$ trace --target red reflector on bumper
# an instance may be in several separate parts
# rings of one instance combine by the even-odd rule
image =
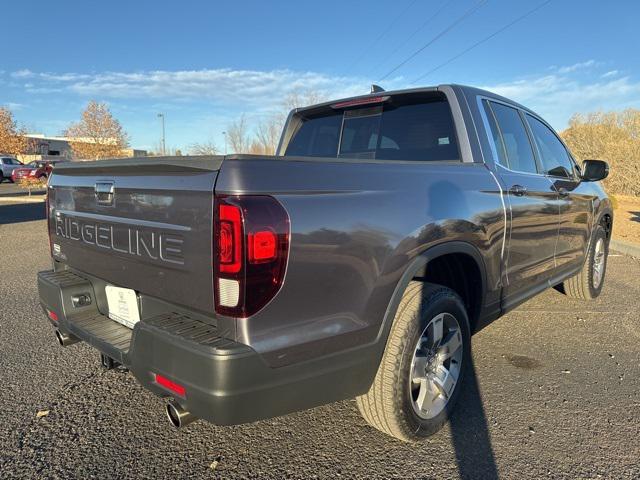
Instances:
[[[47,309],[47,314],[49,318],[53,321],[58,322],[58,316],[55,312],[48,310]]]
[[[182,397],[185,397],[185,388],[178,384],[159,374],[155,374],[155,382],[159,385],[176,394]]]

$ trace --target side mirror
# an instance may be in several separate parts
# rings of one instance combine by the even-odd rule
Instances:
[[[604,179],[608,176],[609,172],[609,167],[606,161],[599,160],[585,160],[582,165],[582,180],[588,182],[599,181]]]

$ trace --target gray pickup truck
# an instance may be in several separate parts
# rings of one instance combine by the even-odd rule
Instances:
[[[250,422],[353,397],[366,421],[381,431],[406,441],[418,440],[436,432],[449,418],[470,361],[471,334],[550,286],[580,299],[594,299],[602,290],[613,217],[611,203],[598,182],[609,174],[606,162],[589,159],[579,166],[551,127],[530,109],[489,92],[455,85],[368,94],[291,111],[275,156],[163,157],[61,164],[49,180],[47,213],[53,269],[38,274],[40,301],[61,345],[84,341],[98,349],[104,367],[125,366],[150,392],[168,399],[167,415],[176,427],[200,418],[222,426]]]

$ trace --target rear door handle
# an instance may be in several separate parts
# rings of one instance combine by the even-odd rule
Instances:
[[[512,195],[517,196],[523,196],[527,193],[527,189],[524,186],[516,184],[511,187],[509,191]]]

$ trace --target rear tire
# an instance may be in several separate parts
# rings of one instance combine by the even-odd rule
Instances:
[[[585,262],[580,272],[576,275],[564,281],[562,285],[565,294],[571,297],[586,300],[591,300],[597,298],[600,294],[604,283],[609,244],[605,230],[600,224],[595,229]]]
[[[411,282],[403,295],[394,320],[383,356],[373,383],[367,393],[356,398],[358,409],[368,423],[379,430],[398,439],[409,442],[421,440],[439,431],[449,418],[460,392],[465,369],[470,363],[470,329],[467,313],[460,297],[451,289],[438,285],[420,282]],[[441,341],[436,341],[439,332]]]

